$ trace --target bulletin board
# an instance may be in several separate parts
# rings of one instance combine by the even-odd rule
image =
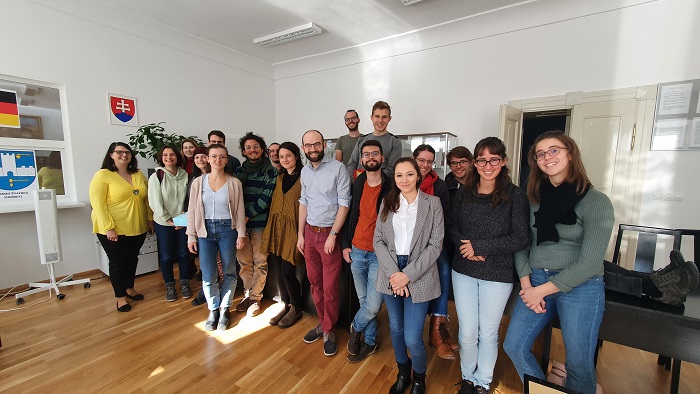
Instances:
[[[655,119],[651,146],[651,150],[700,150],[700,79],[659,84],[656,105]]]

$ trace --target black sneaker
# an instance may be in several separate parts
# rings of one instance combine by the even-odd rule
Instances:
[[[652,273],[650,278],[654,285],[658,288],[662,295],[661,297],[655,298],[661,302],[672,305],[678,305],[685,301],[686,296],[692,292],[697,288],[700,278],[700,274],[696,265],[691,261],[687,261],[671,271],[661,275],[657,272]]]
[[[251,301],[249,297],[245,297],[236,307],[236,312],[247,312],[248,309],[251,303]]]
[[[196,297],[191,301],[192,306],[198,306],[202,305],[206,303],[206,298],[202,289],[200,291]]]
[[[348,355],[347,360],[351,363],[356,363],[361,361],[368,356],[377,352],[377,345],[369,345],[363,342],[362,341],[360,349],[355,355],[351,354]]]
[[[347,345],[348,351],[350,355],[357,355],[360,351],[362,343],[362,333],[355,331],[351,323],[350,332],[350,337]]]
[[[472,382],[464,379],[460,382],[455,385],[461,385],[460,390],[459,388],[458,394],[473,394],[475,389],[475,388]]]
[[[217,308],[216,310],[210,311],[204,327],[206,331],[214,331],[217,325],[220,315],[219,311]]]
[[[490,390],[482,386],[475,386],[474,389],[474,393],[477,394],[488,394]]]
[[[303,339],[306,343],[310,344],[315,342],[322,337],[323,337],[323,332],[320,324],[315,327],[315,328],[311,330],[305,335]]]
[[[173,302],[177,300],[177,294],[175,288],[175,282],[171,282],[166,284],[166,301],[169,302]]]
[[[183,298],[184,299],[188,299],[192,297],[192,293],[191,289],[189,285],[189,280],[180,280],[181,286],[181,294]]]
[[[331,331],[327,333],[323,333],[324,345],[324,355],[331,356],[335,355],[337,351],[337,347],[335,333]]]

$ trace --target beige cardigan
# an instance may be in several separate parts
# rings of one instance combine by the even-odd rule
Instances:
[[[187,214],[187,227],[188,243],[196,242],[197,237],[205,238],[207,235],[204,219],[204,209],[201,197],[202,195],[202,181],[205,176],[200,176],[193,181],[191,186],[189,204]],[[227,182],[229,201],[229,205],[232,223],[232,229],[237,229],[238,233],[238,238],[242,238],[246,236],[246,220],[242,189],[242,183],[235,177],[227,174]]]

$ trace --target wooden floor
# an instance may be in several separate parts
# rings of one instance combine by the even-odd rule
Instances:
[[[89,290],[79,286],[64,288],[65,300],[53,299],[22,310],[0,313],[0,393],[172,393],[176,392],[259,393],[386,393],[395,379],[396,368],[389,338],[386,313],[383,309],[379,317],[381,343],[379,351],[361,363],[351,364],[346,361],[348,332],[337,330],[339,350],[335,357],[324,357],[321,340],[311,345],[301,341],[304,334],[316,325],[316,318],[305,313],[301,321],[287,330],[269,326],[267,322],[281,307],[269,301],[263,303],[264,313],[251,319],[235,313],[233,328],[224,332],[205,332],[202,327],[207,315],[206,307],[192,307],[189,300],[164,302],[164,286],[159,273],[137,277],[136,288],[146,296],[145,301],[132,301],[133,309],[128,313],[117,313],[109,278],[93,281]],[[669,391],[670,373],[655,364],[655,355],[606,342],[601,350],[598,368],[599,382],[607,393],[662,393]],[[428,348],[428,393],[453,393],[459,388],[453,385],[461,380],[458,361],[441,360]],[[521,384],[508,357],[500,351],[492,392],[507,394],[522,392]],[[683,362],[680,393],[700,393],[700,366]],[[561,339],[555,330],[552,355],[556,360],[564,361]],[[24,306],[46,299],[47,292],[26,297]],[[0,305],[0,309],[16,308],[14,297],[8,296]],[[452,331],[456,335],[456,318],[452,318]],[[501,335],[505,332],[507,322],[503,322]],[[450,315],[455,316],[453,304]]]

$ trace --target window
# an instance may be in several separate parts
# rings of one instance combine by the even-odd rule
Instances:
[[[0,212],[31,210],[33,198],[31,191],[40,188],[56,190],[58,206],[66,206],[76,202],[73,171],[70,152],[70,143],[64,121],[63,112],[64,108],[62,87],[48,83],[28,80],[0,75]]]

